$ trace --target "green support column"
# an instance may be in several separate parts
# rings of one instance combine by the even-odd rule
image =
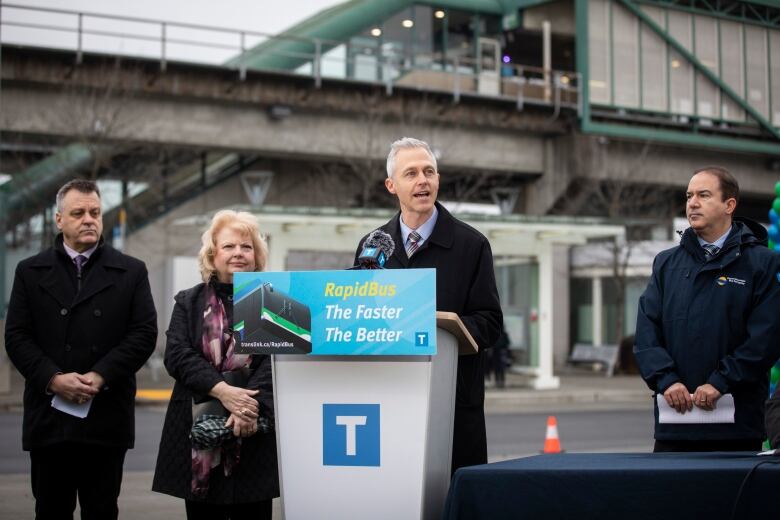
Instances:
[[[588,34],[588,4],[587,0],[575,0],[575,19],[576,35],[575,46],[577,71],[580,75],[579,90],[581,113],[581,118],[583,122],[590,121],[589,77]]]

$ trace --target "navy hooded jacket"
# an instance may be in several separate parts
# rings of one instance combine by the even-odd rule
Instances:
[[[766,247],[766,230],[754,221],[736,218],[722,249],[708,262],[692,228],[686,229],[679,246],[659,253],[654,260],[652,275],[647,288],[640,298],[634,351],[642,377],[653,392],[661,393],[678,381],[683,383],[692,395],[698,386],[709,383],[723,394],[732,393],[735,403],[735,424],[659,424],[657,406],[655,412],[655,439],[660,440],[764,440],[764,405],[768,392],[768,372],[780,355],[780,256]]]

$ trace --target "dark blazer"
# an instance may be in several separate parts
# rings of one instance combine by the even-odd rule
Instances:
[[[169,373],[176,381],[165,418],[152,490],[195,501],[191,491],[191,446],[189,435],[192,424],[192,400],[201,401],[208,398],[208,393],[214,385],[224,380],[221,375],[204,357],[200,348],[205,300],[205,284],[201,283],[176,295],[175,304],[168,331],[164,362]],[[226,504],[255,502],[279,496],[275,432],[257,434],[242,439],[240,461],[230,478],[225,478],[221,465],[211,471],[208,494],[202,501],[217,504]],[[260,412],[273,422],[273,392],[270,356],[253,356],[248,388],[261,390],[257,396]]]
[[[692,394],[698,386],[709,383],[723,394],[732,393],[735,404],[735,422],[731,424],[659,424],[656,408],[655,438],[659,440],[764,440],[764,406],[769,387],[768,372],[780,355],[780,255],[767,249],[767,232],[762,226],[746,219],[733,222],[728,238],[716,256],[708,261],[692,229],[685,230],[679,246],[659,253],[654,260],[652,276],[639,302],[634,351],[641,374],[651,390],[661,394],[675,382],[682,382]]]
[[[7,316],[5,335],[6,347],[10,359],[25,378],[23,436],[23,449],[28,450],[67,441],[131,448],[134,442],[134,403],[136,388],[135,373],[154,351],[157,331],[155,310],[145,265],[141,261],[123,254],[102,242],[84,267],[82,289],[77,295],[75,266],[64,250],[62,234],[57,236],[55,246],[20,262],[17,266]],[[105,387],[94,399],[89,415],[84,419],[75,418],[51,408],[52,396],[45,391],[54,374],[95,371],[105,378]]]
[[[386,269],[409,268],[436,268],[437,310],[457,313],[479,346],[480,354],[459,357],[458,361],[452,467],[453,472],[459,467],[487,462],[487,455],[484,413],[484,361],[483,350],[492,346],[498,338],[502,329],[503,317],[496,286],[491,248],[487,239],[475,229],[455,218],[437,202],[438,216],[432,234],[410,259],[406,256],[400,228],[400,212],[380,228],[394,238],[395,250],[385,264]],[[366,237],[363,237],[356,252],[356,263]]]

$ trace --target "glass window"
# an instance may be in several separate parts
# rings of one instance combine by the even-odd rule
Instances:
[[[572,278],[570,288],[571,330],[573,343],[587,343],[592,344],[593,340],[593,326],[592,287],[593,283],[591,278]]]
[[[669,56],[671,112],[681,114],[694,114],[693,97],[693,66],[677,52],[670,50]],[[679,42],[686,50],[692,50],[692,39],[691,16],[686,13],[668,10],[668,31],[670,36]]]
[[[613,49],[615,90],[614,95],[614,104],[619,106],[635,108],[639,106],[639,79],[638,66],[639,62],[638,47],[638,18],[623,7],[615,3],[612,8],[613,24]]]
[[[762,28],[751,25],[745,25],[746,56],[747,88],[747,96],[746,101],[763,116],[769,117],[768,94],[768,61],[766,43],[766,31]]]
[[[744,96],[744,82],[742,25],[735,22],[720,20],[719,24],[721,60],[721,79],[740,96]],[[722,118],[727,120],[744,121],[744,111],[729,97],[725,95],[722,98]]]
[[[588,47],[590,101],[594,103],[602,103],[607,104],[611,102],[610,56],[609,25],[609,2],[605,0],[591,0],[588,4],[588,34],[589,43]]]
[[[519,264],[517,259],[497,258],[495,270],[497,285],[504,315],[504,324],[510,339],[510,348],[516,349],[515,359],[518,364],[529,365],[536,365],[538,357],[538,320],[534,319],[538,308],[538,263],[525,261]]]
[[[703,16],[694,16],[695,30],[695,54],[701,63],[716,75],[719,73],[718,56],[717,22],[714,18]],[[719,88],[701,73],[697,72],[696,80],[697,92],[697,115],[708,118],[720,117]]]
[[[666,44],[660,36],[647,26],[643,26],[641,33],[642,65],[642,108],[649,110],[667,111],[667,59]],[[665,30],[665,15],[663,9],[642,5],[642,10]]]

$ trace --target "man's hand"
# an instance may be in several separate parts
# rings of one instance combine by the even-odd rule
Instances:
[[[57,374],[52,379],[49,388],[51,392],[77,404],[85,403],[97,394],[99,390],[92,386],[92,379],[88,378],[84,375],[73,372],[65,374]]]
[[[233,429],[234,436],[239,437],[249,437],[257,433],[257,419],[246,419],[234,414],[231,414],[225,423],[225,427]]]
[[[90,384],[97,392],[101,391],[105,384],[105,379],[98,373],[94,371],[91,371],[83,375],[87,380],[91,381]]]
[[[693,401],[696,406],[704,410],[712,410],[716,408],[716,404],[718,400],[722,395],[716,388],[709,384],[704,384],[697,388],[693,395]]]
[[[678,382],[667,388],[663,395],[667,403],[679,413],[684,413],[692,410],[693,406],[692,398],[686,387],[682,383]]]

